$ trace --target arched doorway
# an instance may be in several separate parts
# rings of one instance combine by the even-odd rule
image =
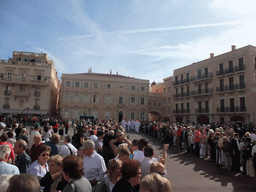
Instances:
[[[118,120],[119,124],[122,120],[123,118],[123,112],[121,111],[119,113]]]
[[[151,111],[149,112],[150,116],[150,121],[160,121],[161,119],[161,114],[159,112],[153,111]]]
[[[201,115],[197,117],[197,123],[201,124],[199,125],[205,124],[209,124],[209,117],[205,115]]]
[[[178,122],[181,123],[183,122],[183,117],[181,116],[177,116],[176,119],[177,124]]]
[[[233,122],[242,122],[240,123],[245,122],[245,118],[241,116],[234,116],[230,118],[230,121]]]

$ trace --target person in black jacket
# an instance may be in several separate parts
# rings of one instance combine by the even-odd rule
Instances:
[[[239,146],[240,142],[239,135],[238,133],[235,133],[234,137],[231,141],[231,153],[232,161],[232,165],[231,169],[236,171],[240,171],[240,153]]]

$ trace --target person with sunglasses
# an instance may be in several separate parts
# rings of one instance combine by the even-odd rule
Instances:
[[[140,180],[142,176],[141,168],[141,163],[138,161],[133,159],[129,159],[123,163],[121,170],[122,175],[122,179],[119,180],[115,185],[112,191],[113,192],[121,192],[119,191],[126,192],[139,192],[140,190],[139,188]]]
[[[36,175],[39,180],[40,181],[45,175],[49,170],[49,166],[48,166],[47,162],[49,158],[51,150],[51,147],[45,145],[41,145],[38,150],[39,152],[38,158],[35,162],[30,165],[29,170],[29,174]]]

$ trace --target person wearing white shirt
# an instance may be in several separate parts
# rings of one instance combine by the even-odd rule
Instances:
[[[29,151],[34,143],[34,139],[35,135],[40,135],[39,130],[40,129],[39,126],[36,125],[34,128],[34,130],[32,130],[29,137],[28,145]]]
[[[165,144],[164,147],[164,151],[163,155],[159,160],[153,157],[154,156],[154,152],[152,147],[150,146],[146,146],[144,149],[144,153],[145,157],[141,162],[141,168],[142,174],[142,178],[146,175],[150,173],[150,168],[153,162],[154,162],[158,161],[164,165],[165,165],[166,155],[167,157],[167,152],[169,145],[170,144]]]
[[[102,179],[106,171],[106,167],[105,162],[102,156],[98,154],[95,150],[95,145],[93,141],[91,140],[86,140],[80,148],[80,150],[83,150],[83,153],[85,157],[83,158],[84,162],[84,169],[85,175],[84,175],[90,182],[92,186],[93,191],[95,191],[97,187],[98,182]]]
[[[94,143],[95,144],[96,144],[98,137],[94,134],[94,130],[89,130],[89,135],[90,141],[91,139]]]
[[[103,147],[103,141],[104,133],[101,131],[97,131],[97,139],[95,143],[95,148],[96,152],[100,153],[102,151]]]
[[[121,125],[125,132],[126,132],[126,127],[127,123],[124,118],[121,122]]]
[[[140,123],[139,120],[136,120],[135,125],[135,130],[138,134],[139,132]]]
[[[250,137],[251,137],[251,141],[253,144],[256,140],[256,136],[254,128],[251,132]]]
[[[147,139],[143,138],[144,139],[140,139],[138,143],[138,152],[134,155],[133,159],[137,160],[141,162],[145,157],[144,154],[144,150],[145,146],[147,146],[149,142]]]
[[[61,147],[60,145],[59,151],[59,155],[63,157],[64,158],[69,155],[77,155],[77,151],[79,151],[69,142],[71,142],[71,138],[70,135],[66,135],[64,138],[63,144],[64,143]]]

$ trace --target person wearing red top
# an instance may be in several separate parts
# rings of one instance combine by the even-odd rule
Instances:
[[[195,131],[195,140],[194,138],[195,144],[195,151],[196,155],[198,155],[199,157],[200,153],[199,155],[200,150],[199,145],[200,145],[201,131],[201,127],[197,127],[199,128]]]
[[[182,130],[181,126],[178,126],[177,137],[177,141],[178,149],[181,149],[182,147]]]
[[[0,145],[9,145],[11,149],[10,157],[9,158],[8,162],[12,162],[10,163],[15,164],[14,159],[15,161],[15,156],[12,144],[11,144],[7,142],[6,142],[8,138],[8,137],[6,133],[3,133],[0,137]]]

